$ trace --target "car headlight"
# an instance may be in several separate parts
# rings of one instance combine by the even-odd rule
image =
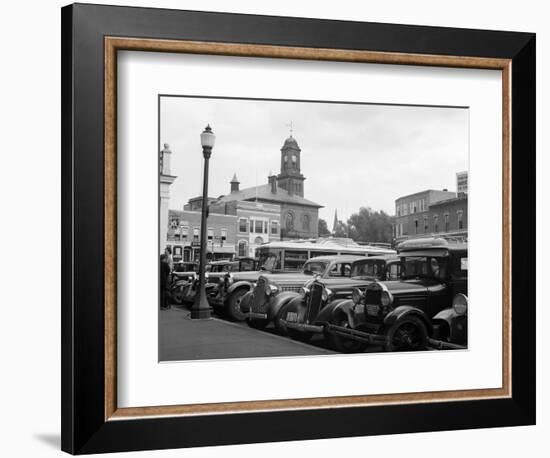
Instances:
[[[328,289],[329,288],[324,288],[322,294],[322,299],[323,301],[327,301],[331,298],[333,294],[332,290]]]
[[[205,275],[205,279],[208,280],[209,276],[209,272],[206,272]]]
[[[391,295],[388,291],[382,291],[381,296],[381,305],[385,307],[388,307],[393,301],[393,299]]]
[[[274,294],[278,291],[278,287],[276,285],[270,284],[269,283],[265,285],[265,294],[268,296],[272,295],[270,294]]]
[[[453,299],[452,306],[454,310],[457,315],[462,315],[466,314],[468,306],[468,301],[467,296],[461,293],[458,293]]]
[[[356,304],[361,303],[359,302],[363,299],[364,295],[362,290],[358,288],[354,288],[352,291],[352,301]]]

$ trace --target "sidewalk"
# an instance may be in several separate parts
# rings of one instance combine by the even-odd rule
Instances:
[[[161,310],[159,320],[159,361],[166,361],[237,358],[312,355],[332,354],[333,352],[329,350],[294,341],[289,338],[250,328],[245,324],[228,322],[218,318],[213,318],[205,320],[190,320],[189,311],[181,308],[173,308],[168,310]]]

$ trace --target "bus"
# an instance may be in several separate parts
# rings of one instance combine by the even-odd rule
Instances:
[[[344,239],[322,238],[320,239],[315,239],[288,241],[276,241],[263,244],[256,249],[256,256],[262,269],[271,272],[286,272],[299,271],[307,260],[318,256],[337,255],[359,255],[366,256],[395,255],[396,251],[391,249],[378,246],[366,245],[361,245],[355,242],[351,239]]]

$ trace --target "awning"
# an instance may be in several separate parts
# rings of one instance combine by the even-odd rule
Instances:
[[[222,254],[235,254],[235,247],[231,245],[227,246],[220,246],[208,247],[207,252],[211,253]]]

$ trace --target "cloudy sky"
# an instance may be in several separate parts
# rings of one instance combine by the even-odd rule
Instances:
[[[247,100],[177,97],[161,97],[160,116],[160,148],[165,142],[170,144],[172,174],[179,176],[171,188],[171,209],[181,209],[190,197],[200,195],[202,191],[202,152],[200,144],[200,134],[208,122],[217,136],[210,164],[209,195],[216,197],[229,192],[231,178],[235,172],[242,188],[266,183],[269,170],[279,174],[281,148],[289,133],[289,122],[293,123],[293,135],[301,149],[301,172],[307,178],[304,185],[305,197],[324,206],[319,215],[331,224],[336,208],[340,219],[345,219],[364,205],[394,215],[394,201],[398,197],[426,189],[448,189],[456,192],[456,172],[468,170],[468,109],[454,108]]]

